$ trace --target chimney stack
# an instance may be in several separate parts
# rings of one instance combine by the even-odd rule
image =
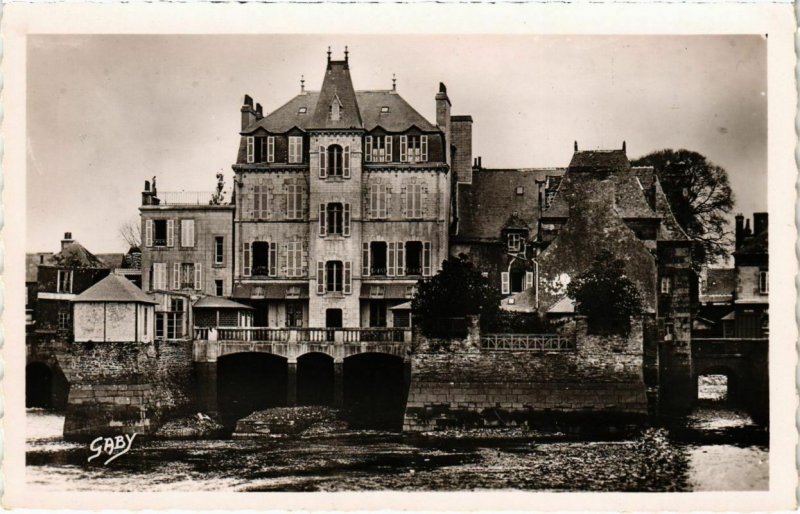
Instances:
[[[64,237],[61,241],[61,250],[63,251],[66,247],[75,242],[72,238],[72,233],[70,232],[64,232]]]
[[[768,228],[768,212],[762,212],[758,213],[753,213],[753,227],[754,235],[758,235],[765,232]]]
[[[574,152],[578,152],[578,144],[576,140],[574,142]]]
[[[752,235],[752,231],[750,225],[750,220],[748,217],[745,222],[744,233],[744,237],[749,237]]]
[[[256,120],[259,120],[263,118],[263,109],[261,104],[257,102],[255,112],[256,110]]]
[[[244,102],[241,108],[241,129],[243,130],[255,122],[256,118],[256,113],[254,109],[254,105],[253,100],[249,95],[244,95]]]
[[[744,232],[743,226],[744,222],[744,216],[741,214],[737,214],[735,217],[735,249],[738,250],[742,243]]]
[[[440,81],[439,90],[435,97],[436,105],[436,122],[439,128],[444,132],[445,140],[445,156],[447,164],[451,164],[451,116],[450,112],[451,108],[451,103],[447,94],[446,86]]]
[[[625,154],[626,152],[626,141],[624,140],[622,144],[622,150]]]

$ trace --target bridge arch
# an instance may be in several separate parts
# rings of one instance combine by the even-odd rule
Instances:
[[[57,363],[53,363],[41,360],[32,360],[27,363],[25,371],[26,381],[25,393],[26,397],[26,407],[32,407],[62,409],[66,406],[69,390],[69,383]]]
[[[302,354],[297,359],[297,405],[322,405],[326,406],[333,405],[334,401],[335,373],[334,357],[327,353],[314,351]]]
[[[285,357],[265,352],[236,352],[219,357],[217,364],[217,405],[224,424],[229,425],[255,411],[287,405],[287,388],[288,362]]]
[[[408,394],[409,370],[402,357],[385,352],[367,352],[352,355],[344,359],[343,374],[343,407],[352,428],[369,428],[391,430],[401,430],[406,399]]]

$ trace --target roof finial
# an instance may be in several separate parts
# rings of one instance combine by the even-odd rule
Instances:
[[[328,46],[327,55],[327,59],[330,64],[331,58],[331,48],[332,47]]]
[[[301,75],[301,81],[300,79],[301,87],[301,93],[304,93],[305,91],[304,84],[305,80],[304,79],[304,75]]]
[[[578,143],[576,139],[574,142],[574,151],[577,152],[578,150]]]
[[[348,56],[349,54],[348,47],[346,44],[344,53],[345,57],[345,62],[348,62]]]
[[[396,76],[393,72],[392,83],[392,91],[395,92],[396,92]]]

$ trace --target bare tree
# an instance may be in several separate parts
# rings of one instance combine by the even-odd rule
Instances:
[[[138,218],[134,218],[122,223],[119,227],[118,232],[121,239],[129,246],[141,247],[141,225]]]

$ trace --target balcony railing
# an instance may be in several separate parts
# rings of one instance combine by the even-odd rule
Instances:
[[[494,351],[572,351],[576,349],[575,342],[573,338],[564,337],[556,334],[486,334],[481,336],[481,349],[485,350]]]
[[[280,328],[255,327],[217,327],[216,332],[216,340],[227,342],[304,343],[400,343],[410,341],[410,330],[402,328]],[[196,340],[209,340],[212,336],[212,328],[202,327],[194,327],[194,336]]]
[[[158,192],[159,205],[208,205],[212,204],[213,194],[212,192],[182,191],[176,192]]]

